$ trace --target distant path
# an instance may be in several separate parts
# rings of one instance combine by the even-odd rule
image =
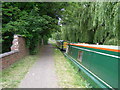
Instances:
[[[42,49],[40,55],[40,59],[38,60],[37,61],[29,71],[26,75],[24,79],[22,81],[19,86],[19,88],[58,88],[56,75],[55,74],[54,61],[53,56],[52,45],[45,45]]]

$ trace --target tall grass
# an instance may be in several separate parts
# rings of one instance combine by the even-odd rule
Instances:
[[[8,68],[4,70],[2,70],[2,76],[0,76],[0,78],[2,78],[0,82],[0,83],[2,86],[2,88],[17,88],[22,79],[24,78],[29,69],[34,63],[38,58],[38,55],[30,55],[18,61],[12,65]]]
[[[90,84],[83,78],[82,77],[78,71],[78,69],[73,66],[70,61],[71,60],[66,59],[59,49],[54,49],[54,54],[55,64],[58,81],[58,85],[59,83],[60,88],[91,88]]]

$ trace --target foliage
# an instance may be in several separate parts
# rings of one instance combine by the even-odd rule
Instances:
[[[63,15],[61,23],[62,23],[62,27],[60,32],[59,33],[61,39],[67,40],[71,42],[76,42],[93,43],[105,44],[114,45],[118,45],[119,43],[118,41],[120,40],[119,36],[120,32],[120,28],[119,30],[120,24],[117,22],[119,21],[118,18],[120,14],[118,8],[120,8],[120,2],[78,2],[74,3],[70,2],[69,3],[65,3],[67,4],[64,8],[63,12],[62,13]],[[54,38],[56,37],[56,34],[53,34]]]
[[[48,38],[52,37],[56,39],[62,39],[67,40],[71,42],[75,42],[94,43],[116,45],[120,44],[119,42],[120,38],[119,37],[120,31],[120,27],[118,18],[120,14],[119,10],[120,6],[120,2],[69,2],[65,2],[61,3],[55,2],[47,3],[49,2],[39,2],[41,3],[35,2],[4,2],[2,6],[2,11],[3,15],[2,20],[2,34],[3,38],[2,42],[3,44],[2,46],[3,52],[9,51],[12,43],[12,38],[14,34],[20,34],[26,38],[28,48],[30,49],[31,53],[31,54],[36,52],[36,49],[35,49],[38,44],[42,43],[42,39],[45,45],[46,43],[47,45]],[[58,19],[61,18],[61,20],[62,26],[58,25]]]
[[[27,42],[27,46],[30,50],[31,52],[29,53],[34,54],[36,49],[35,49],[39,43],[40,43],[42,39],[44,39],[44,43],[47,44],[48,38],[51,37],[51,33],[58,29],[60,27],[57,24],[58,20],[56,16],[57,13],[60,7],[59,6],[61,4],[49,3],[42,3],[26,2],[22,3],[12,2],[4,2],[3,5],[3,27],[2,31],[3,39],[3,52],[9,51],[9,49],[12,43],[11,43],[13,35],[15,34],[19,34],[25,37]],[[55,9],[55,7],[59,7],[58,9]],[[9,44],[9,46],[5,46],[8,44]],[[48,7],[51,6],[51,8]]]

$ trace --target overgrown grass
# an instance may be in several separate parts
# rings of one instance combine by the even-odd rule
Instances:
[[[38,55],[30,55],[18,61],[12,65],[8,68],[4,70],[2,70],[2,77],[0,75],[0,78],[2,78],[2,81],[0,81],[0,82],[2,86],[2,88],[17,88],[22,79],[24,78],[29,69],[34,63],[38,58]]]
[[[78,73],[78,69],[75,68],[68,59],[66,59],[62,53],[58,49],[54,49],[54,53],[55,63],[56,71],[58,79],[58,83],[61,89],[62,88],[91,88],[90,84],[85,80],[83,80],[85,79],[81,77],[80,73]]]

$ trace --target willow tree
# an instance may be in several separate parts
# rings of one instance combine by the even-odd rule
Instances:
[[[61,17],[62,19],[61,23],[63,24],[60,35],[64,37],[61,39],[63,39],[67,40],[71,42],[76,42],[93,43],[107,44],[114,45],[118,45],[118,39],[120,40],[118,35],[119,35],[120,30],[119,28],[120,26],[118,22],[118,17],[120,14],[119,10],[118,10],[120,7],[120,2],[77,2],[75,3],[66,3],[64,7],[64,9],[62,15],[64,17]]]

